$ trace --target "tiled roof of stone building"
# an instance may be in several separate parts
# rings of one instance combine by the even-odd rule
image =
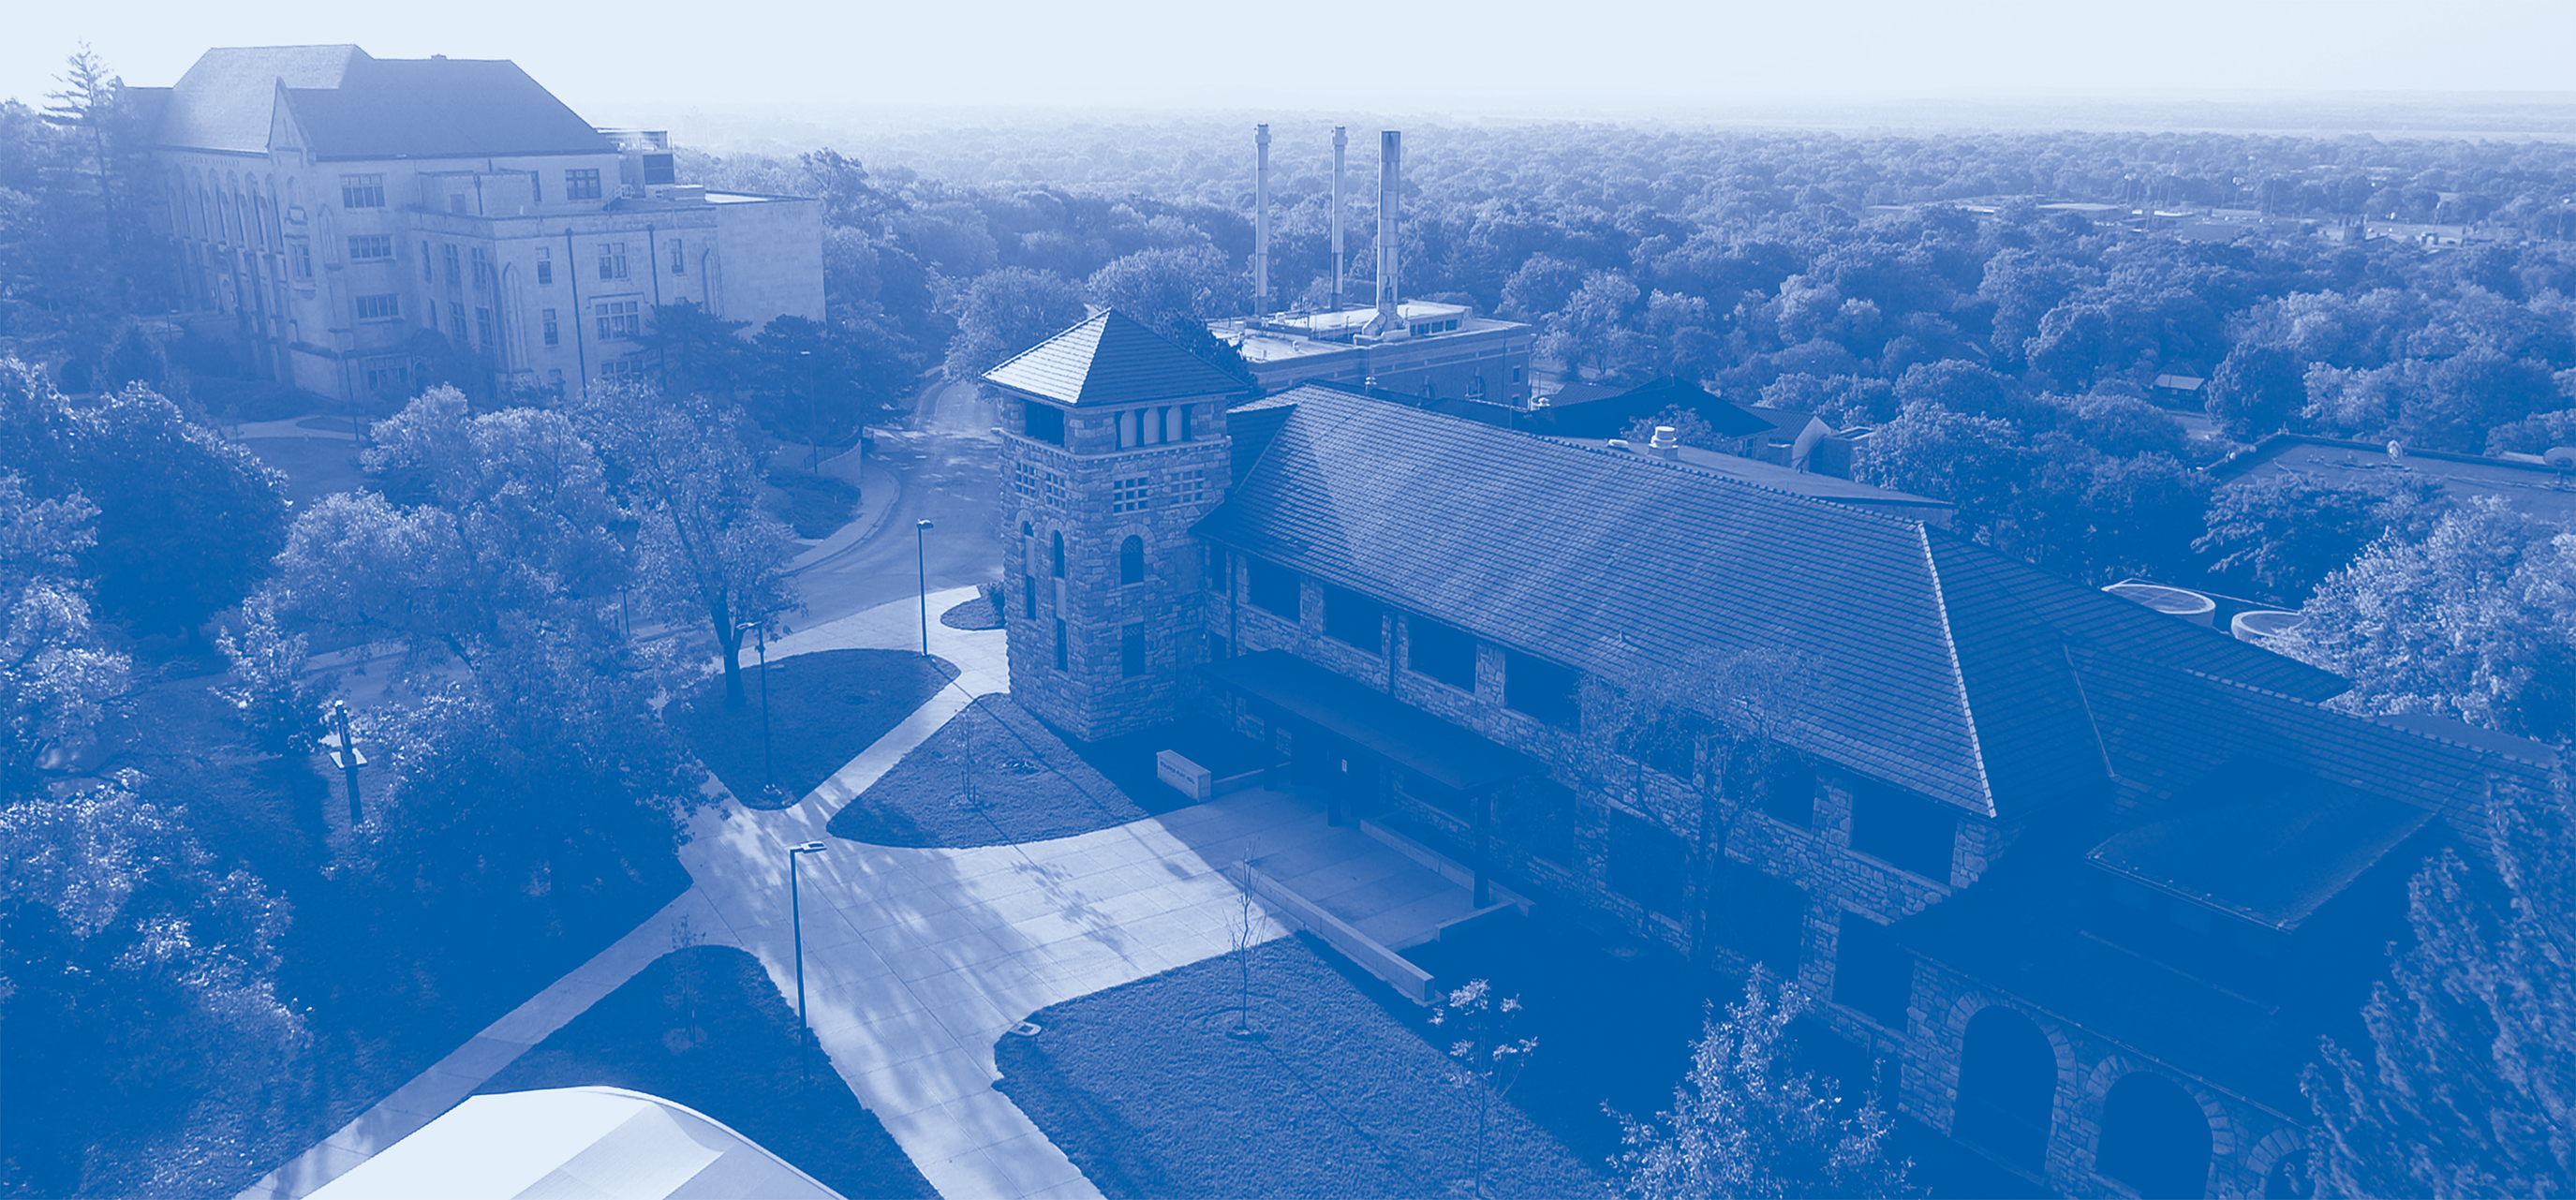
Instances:
[[[999,386],[1067,405],[1100,405],[1241,394],[1253,389],[1115,309],[1103,311],[994,367],[982,377]]]
[[[1229,499],[1197,527],[1203,536],[1615,681],[1644,661],[1689,651],[1789,650],[1814,662],[1811,699],[1786,739],[1838,763],[1975,812],[2004,815],[2098,784],[2106,777],[2104,747],[2076,672],[2075,654],[2133,655],[2314,700],[2342,691],[2342,680],[2226,636],[2038,571],[1920,525],[1684,470],[1619,452],[1597,451],[1307,386],[1276,398],[1298,404]]]
[[[322,159],[443,158],[607,152],[608,140],[510,60],[376,59],[354,45],[212,49],[178,81],[164,110],[158,141],[164,146],[265,154],[280,92],[313,153]]]

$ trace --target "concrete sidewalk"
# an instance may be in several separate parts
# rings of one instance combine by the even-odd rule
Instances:
[[[725,802],[700,812],[680,856],[696,885],[669,907],[327,1139],[241,1194],[244,1200],[301,1197],[454,1106],[498,1071],[670,948],[672,926],[683,916],[706,944],[734,944],[756,955],[784,994],[793,996],[795,931],[788,905],[789,846],[822,839],[831,849],[802,864],[803,934],[811,1026],[837,1071],[942,1194],[955,1200],[991,1197],[1097,1197],[1096,1188],[994,1085],[996,1041],[1035,1010],[1285,933],[1219,872],[1238,859],[1289,849],[1323,824],[1272,793],[1251,793],[1090,834],[1038,843],[957,850],[882,847],[830,838],[828,817],[976,696],[1007,690],[1007,658],[1000,631],[958,631],[934,623],[937,612],[974,594],[965,587],[932,595],[931,650],[961,668],[952,685],[793,807],[768,813]],[[902,648],[919,644],[919,607],[907,600],[799,632],[772,644],[773,657],[841,648]]]

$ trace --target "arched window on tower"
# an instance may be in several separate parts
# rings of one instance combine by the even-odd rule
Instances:
[[[1051,534],[1051,574],[1056,577],[1064,577],[1066,573],[1066,561],[1065,544],[1063,536],[1060,531]]]
[[[1125,585],[1143,583],[1145,576],[1144,546],[1140,536],[1130,535],[1121,542],[1119,553],[1120,584]]]

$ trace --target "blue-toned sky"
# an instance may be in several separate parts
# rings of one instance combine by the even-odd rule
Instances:
[[[206,46],[352,41],[381,56],[512,57],[582,112],[977,105],[1169,109],[1271,107],[1508,116],[1618,115],[1774,103],[2304,90],[2576,91],[2576,3],[2372,2],[2367,1],[2016,3],[1923,0],[1907,3],[1430,3],[1285,0],[1269,3],[782,3],[638,0],[603,4],[473,0],[139,3],[0,0],[0,95],[35,100],[77,42],[87,40],[133,84],[169,84]]]

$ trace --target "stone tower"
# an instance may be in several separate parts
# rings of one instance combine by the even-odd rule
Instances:
[[[1013,695],[1032,712],[1085,740],[1114,736],[1174,718],[1209,650],[1200,613],[1204,564],[1191,527],[1221,501],[1230,476],[1225,407],[1253,390],[1122,313],[1102,312],[993,368],[983,378],[1002,392],[1006,623]]]

